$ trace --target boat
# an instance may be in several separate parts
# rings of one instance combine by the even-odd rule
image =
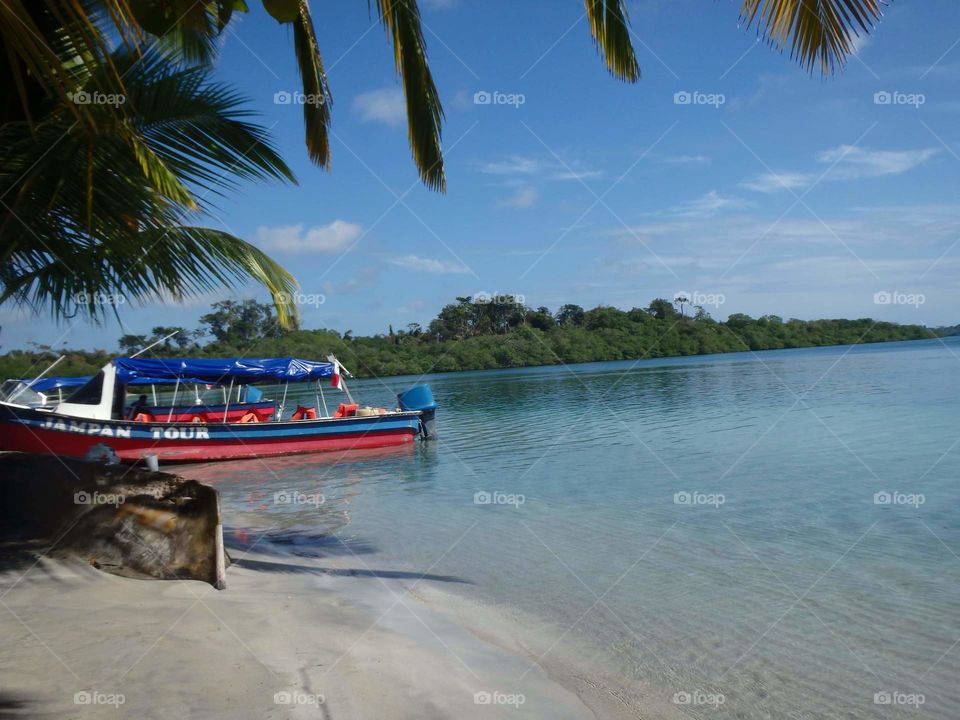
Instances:
[[[421,383],[397,395],[397,409],[363,408],[352,398],[341,373],[349,375],[332,355],[326,363],[296,358],[159,359],[132,357],[115,357],[64,400],[50,405],[32,406],[11,395],[0,403],[0,450],[47,453],[85,458],[98,445],[106,445],[122,462],[135,463],[151,455],[169,463],[202,462],[409,445],[419,438],[426,440],[436,438],[436,405],[429,387]],[[316,404],[285,409],[289,383],[314,383]],[[137,386],[173,385],[173,397],[169,405],[158,404],[155,389],[153,405],[145,403],[145,393],[128,409],[128,394],[138,395]],[[326,380],[347,394],[348,403],[340,402],[334,413],[329,412],[321,381]],[[200,398],[200,389],[222,388],[222,403],[208,406]],[[281,402],[263,398],[265,382],[283,389]],[[177,402],[181,392],[193,386],[195,393],[192,403]]]

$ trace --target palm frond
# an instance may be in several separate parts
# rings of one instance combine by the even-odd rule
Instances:
[[[299,5],[299,12],[294,24],[294,41],[296,58],[303,85],[305,100],[303,107],[307,150],[312,160],[322,167],[329,168],[330,160],[330,153],[328,132],[332,100],[312,20],[307,2],[303,1]]]
[[[142,303],[170,298],[179,301],[220,287],[231,286],[252,279],[269,289],[278,313],[278,321],[282,327],[294,327],[297,319],[296,307],[289,300],[299,287],[292,275],[254,246],[228,233],[208,228],[178,226],[130,233],[125,242],[87,245],[75,243],[59,248],[57,252],[32,252],[30,258],[18,256],[15,262],[0,270],[3,285],[0,302],[11,300],[37,311],[47,306],[54,317],[71,317],[79,313],[92,320],[98,320],[127,302]],[[71,272],[64,272],[64,265],[69,265]]]
[[[142,265],[147,272],[148,288],[165,287],[176,297],[208,291],[223,286],[232,286],[251,279],[268,289],[274,301],[280,325],[285,328],[295,326],[297,317],[296,306],[288,301],[300,287],[292,275],[258,248],[229,233],[208,228],[179,226],[174,228],[150,230],[140,234],[143,248]],[[153,297],[155,292],[149,291],[146,297]]]
[[[36,120],[49,102],[60,103],[80,122],[91,125],[89,108],[67,102],[76,88],[76,76],[91,72],[94,67],[102,66],[111,71],[110,86],[114,92],[122,92],[122,77],[111,64],[109,34],[128,47],[137,47],[140,35],[126,0],[3,0],[0,4],[0,41],[6,50],[7,68],[13,88],[3,88],[2,121]]]
[[[636,82],[640,77],[641,73],[631,40],[626,7],[623,0],[585,0],[586,10],[592,35],[600,51],[611,74],[620,79],[630,82]]]
[[[441,145],[442,122],[444,115],[438,92],[429,68],[420,15],[416,0],[376,0],[379,16],[393,43],[395,66],[402,83],[406,100],[408,124],[408,136],[413,157],[423,183],[432,189],[445,192],[446,184]]]
[[[117,306],[106,306],[93,299],[107,297],[143,301],[168,297],[182,298],[251,279],[266,286],[273,296],[281,322],[293,324],[297,314],[287,301],[296,287],[293,277],[258,249],[228,233],[186,224],[195,206],[205,207],[204,196],[249,179],[294,178],[268,141],[266,130],[250,122],[239,97],[226,87],[209,81],[207,69],[173,66],[158,56],[136,62],[128,52],[117,52],[113,63],[125,71],[128,94],[123,105],[90,104],[99,132],[91,134],[63,111],[52,112],[46,120],[31,129],[26,123],[9,123],[0,129],[0,302],[10,300],[38,310],[44,306],[60,318],[78,313],[98,320]],[[96,72],[82,88],[89,93],[99,92]],[[56,143],[56,153],[46,151]]]
[[[743,0],[740,17],[749,28],[756,20],[759,30],[771,45],[781,50],[789,46],[791,57],[811,72],[818,66],[824,76],[843,68],[848,56],[853,52],[855,40],[861,32],[867,35],[882,16],[882,0]]]
[[[203,191],[202,196],[237,187],[238,181],[274,179],[296,183],[295,177],[271,143],[267,131],[250,121],[252,113],[243,107],[243,98],[228,86],[210,81],[208,70],[202,67],[174,67],[158,54],[138,60],[128,54],[124,54],[115,61],[125,74],[128,87],[129,122],[161,161],[187,183]]]
[[[141,28],[153,36],[152,41],[162,53],[185,62],[205,64],[212,62],[217,52],[217,38],[222,30],[223,17],[232,14],[233,4],[226,0],[141,0],[129,0],[133,16]]]

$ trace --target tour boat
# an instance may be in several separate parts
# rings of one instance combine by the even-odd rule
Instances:
[[[84,457],[97,445],[107,445],[123,462],[136,462],[149,455],[174,463],[237,459],[394,446],[435,437],[435,405],[428,385],[417,385],[398,395],[397,409],[363,408],[354,403],[341,376],[342,367],[331,355],[327,363],[293,358],[164,359],[116,357],[63,401],[41,408],[17,401],[15,394],[0,402],[0,450],[47,453]],[[316,405],[298,406],[292,413],[283,409],[290,382],[314,383]],[[145,403],[143,395],[131,410],[127,408],[128,393],[138,394],[137,386],[174,385],[171,405],[158,404],[155,391],[152,405]],[[350,403],[340,403],[333,414],[328,412],[321,379],[346,392]],[[263,398],[263,383],[282,383],[283,395],[280,403]],[[201,389],[223,388],[222,403],[207,405],[200,399]],[[193,402],[184,402],[180,392],[194,387]]]

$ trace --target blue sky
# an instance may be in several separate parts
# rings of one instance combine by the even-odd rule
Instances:
[[[629,4],[643,80],[632,86],[610,78],[592,43],[579,1],[421,0],[431,64],[444,104],[448,193],[436,194],[419,185],[407,144],[402,99],[384,32],[361,1],[314,4],[315,20],[334,98],[331,173],[317,169],[306,158],[300,106],[275,102],[275,95],[298,89],[290,31],[271,20],[258,3],[226,32],[216,75],[243,90],[298,176],[299,186],[260,183],[218,202],[218,212],[204,221],[258,243],[296,274],[305,297],[302,325],[369,333],[429,320],[455,296],[482,292],[519,293],[529,305],[644,306],[653,298],[695,293],[717,319],[736,312],[805,318],[862,317],[936,325],[960,322],[959,96],[960,8],[954,0],[897,1],[888,7],[883,22],[839,76],[823,81],[768,47],[736,22],[739,4],[730,0],[643,0]],[[35,342],[113,349],[121,331],[142,332],[157,324],[194,326],[211,301],[227,297],[267,297],[254,287],[203,297],[183,305],[123,306],[123,331],[113,320],[101,327],[31,318],[8,308],[2,312],[3,350]]]

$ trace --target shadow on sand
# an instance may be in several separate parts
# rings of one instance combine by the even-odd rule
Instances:
[[[271,530],[261,531],[224,527],[224,544],[227,549],[237,554],[252,550],[259,554],[282,556],[292,555],[315,558],[371,555],[378,551],[376,546],[364,540],[349,539],[344,540],[332,533],[318,533],[314,530]]]
[[[37,717],[28,710],[29,702],[22,697],[4,691],[0,691],[0,720],[11,720],[17,718]]]
[[[450,583],[473,584],[469,581],[455,576],[418,573],[414,572],[366,569],[359,569],[323,568],[305,565],[266,561],[243,558],[233,560],[232,566],[263,572],[267,572],[283,574],[307,574],[346,577],[372,577],[384,579],[396,579],[425,580]]]
[[[224,544],[231,556],[231,565],[257,571],[284,574],[307,574],[352,577],[374,577],[384,579],[428,580],[438,582],[472,584],[471,581],[455,576],[390,570],[327,568],[306,565],[245,558],[244,553],[251,550],[257,554],[281,558],[303,557],[307,558],[348,557],[369,555],[377,552],[377,547],[369,542],[353,539],[343,540],[335,535],[292,531],[270,531],[263,533],[225,529]]]

